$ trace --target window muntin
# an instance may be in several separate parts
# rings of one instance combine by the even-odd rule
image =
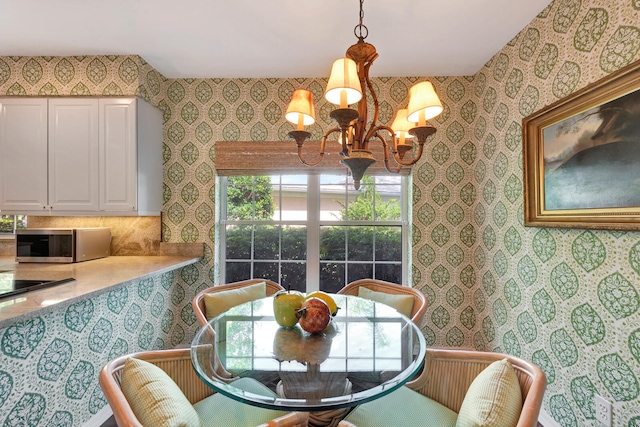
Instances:
[[[396,176],[366,176],[359,191],[355,190],[350,179],[344,175],[325,175],[321,176],[303,175],[223,177],[221,181],[222,255],[221,272],[224,283],[256,277],[269,279],[302,291],[320,289],[330,292],[335,292],[351,281],[363,278],[374,278],[404,284],[406,272],[402,267],[407,248],[406,177]]]

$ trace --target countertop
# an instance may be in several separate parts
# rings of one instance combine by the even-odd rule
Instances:
[[[111,256],[106,258],[70,264],[26,263],[16,263],[14,257],[0,257],[0,272],[12,272],[16,279],[36,279],[59,280],[64,278],[73,277],[75,281],[11,297],[0,299],[0,328],[31,318],[87,298],[128,281],[177,269],[196,262],[201,258],[192,256]]]

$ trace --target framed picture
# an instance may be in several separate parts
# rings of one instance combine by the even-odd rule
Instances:
[[[629,230],[640,230],[640,61],[611,74],[523,119],[524,220],[525,226]]]

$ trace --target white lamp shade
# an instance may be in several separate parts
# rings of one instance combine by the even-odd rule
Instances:
[[[358,102],[362,97],[362,90],[358,76],[356,63],[352,59],[346,58],[341,58],[334,62],[325,93],[325,98],[332,104],[341,106],[341,95],[343,102],[346,98],[346,106]]]
[[[296,89],[294,92],[287,109],[285,116],[288,121],[294,124],[298,125],[301,119],[304,126],[312,125],[315,121],[315,114],[313,102],[313,95],[310,91],[302,89]]]
[[[401,109],[397,111],[393,121],[391,127],[397,137],[403,136],[406,138],[412,138],[412,136],[408,133],[409,129],[415,127],[415,124],[408,121],[407,119],[408,113],[408,109]]]
[[[431,82],[425,81],[412,86],[409,91],[408,117],[408,121],[415,123],[419,122],[420,111],[424,111],[424,119],[428,120],[438,115],[444,110],[440,100],[437,95]]]

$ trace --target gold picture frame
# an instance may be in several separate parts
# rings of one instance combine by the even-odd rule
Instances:
[[[524,226],[541,227],[631,230],[640,230],[640,60],[546,107],[523,119],[524,222]]]

